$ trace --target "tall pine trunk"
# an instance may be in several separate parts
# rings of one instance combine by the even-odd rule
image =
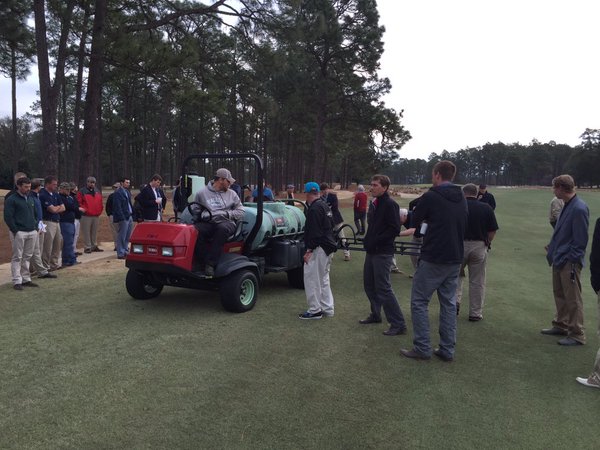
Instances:
[[[58,94],[63,82],[66,57],[66,45],[71,23],[72,12],[75,4],[75,0],[69,0],[64,8],[65,13],[61,20],[61,31],[56,59],[54,83],[50,81],[50,66],[46,36],[47,32],[44,0],[34,0],[35,35],[40,89],[40,101],[42,113],[42,126],[43,166],[47,174],[59,175],[57,131],[57,118]]]
[[[84,127],[82,139],[82,176],[88,176],[94,174],[101,178],[101,174],[98,173],[99,169],[97,162],[100,149],[100,120],[102,85],[102,75],[104,47],[105,43],[104,32],[105,19],[107,10],[107,4],[106,0],[96,0],[95,5],[95,14],[92,35],[92,42],[90,60],[88,84],[86,95],[86,102],[84,114]]]

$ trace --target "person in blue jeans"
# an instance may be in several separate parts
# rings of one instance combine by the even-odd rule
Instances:
[[[62,182],[59,186],[59,194],[66,209],[60,214],[60,229],[63,243],[62,248],[62,266],[65,267],[72,266],[78,263],[76,257],[74,248],[75,226],[75,220],[76,214],[79,210],[79,205],[76,199],[70,195],[71,187],[70,183],[66,182]]]
[[[460,269],[464,252],[464,237],[468,215],[467,204],[460,187],[452,183],[456,173],[456,167],[452,162],[444,160],[437,163],[432,170],[432,188],[422,196],[414,211],[413,217],[416,229],[423,238],[419,262],[414,276],[411,295],[411,313],[413,328],[413,349],[401,349],[401,355],[415,359],[430,359],[433,352],[441,360],[451,362],[454,358],[456,339],[456,291]],[[438,348],[432,350],[430,335],[428,306],[434,292],[437,292],[440,305],[439,320],[440,343]]]
[[[114,192],[113,201],[113,221],[117,226],[117,255],[118,259],[125,259],[129,251],[129,241],[133,226],[132,213],[133,211],[131,199],[131,195],[128,189],[130,185],[130,181],[127,177],[121,180],[121,187]]]

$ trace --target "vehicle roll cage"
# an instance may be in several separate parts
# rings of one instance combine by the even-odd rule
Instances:
[[[256,185],[258,190],[256,222],[245,240],[249,245],[244,246],[243,254],[247,256],[252,247],[252,243],[256,237],[262,225],[263,215],[263,196],[264,174],[264,167],[262,159],[258,155],[251,153],[237,153],[233,154],[217,153],[212,154],[193,154],[186,157],[182,165],[181,190],[182,194],[181,198],[181,202],[187,202],[187,198],[191,192],[191,185],[184,186],[185,175],[187,175],[187,168],[191,161],[211,159],[248,159],[253,160],[256,164]],[[183,207],[186,205],[180,205]]]

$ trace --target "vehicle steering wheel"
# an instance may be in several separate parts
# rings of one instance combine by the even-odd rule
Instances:
[[[190,214],[194,219],[194,223],[201,222],[211,222],[213,217],[211,211],[203,205],[198,202],[193,201],[187,205],[187,209]],[[193,204],[198,206],[198,210],[196,213],[192,208]]]

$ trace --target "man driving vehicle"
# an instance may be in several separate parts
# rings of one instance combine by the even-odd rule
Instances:
[[[205,266],[204,275],[208,277],[213,277],[215,268],[221,254],[221,249],[227,240],[235,231],[237,222],[244,217],[244,208],[238,196],[230,187],[235,181],[228,169],[221,168],[216,171],[214,179],[209,182],[207,186],[198,192],[195,197],[195,202],[199,204],[193,206],[194,214],[198,217],[195,226],[199,233],[195,249],[195,254],[201,266]],[[208,251],[204,251],[208,243]]]

